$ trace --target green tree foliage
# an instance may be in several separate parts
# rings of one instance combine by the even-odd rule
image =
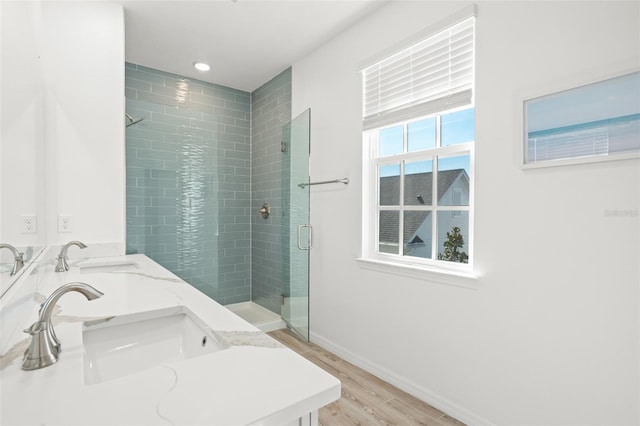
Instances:
[[[451,232],[447,232],[447,240],[443,243],[444,247],[444,253],[438,253],[438,259],[441,260],[463,263],[468,263],[468,257],[467,253],[459,250],[464,246],[464,240],[463,236],[460,232],[460,227],[454,226]]]

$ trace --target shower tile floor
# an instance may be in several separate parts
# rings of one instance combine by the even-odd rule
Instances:
[[[378,424],[393,425],[462,426],[462,423],[418,399],[312,343],[299,340],[287,328],[267,333],[272,337],[338,378],[342,384],[342,394],[340,399],[319,410],[319,425],[326,426],[369,425]]]
[[[268,332],[284,328],[286,325],[280,316],[261,306],[254,302],[243,302],[234,304],[226,305],[224,306],[248,322],[252,324],[264,332]]]

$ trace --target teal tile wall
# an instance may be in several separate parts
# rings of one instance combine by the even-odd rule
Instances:
[[[126,128],[126,166],[127,252],[145,254],[209,296],[223,304],[247,301],[251,296],[251,222],[253,209],[251,195],[251,97],[249,93],[171,74],[133,64],[127,63],[125,71],[126,112],[136,119],[145,118],[142,122]]]
[[[257,212],[265,201],[271,205],[271,216],[266,220],[257,214],[251,215],[252,231],[252,300],[274,312],[281,314],[281,295],[284,291],[283,285],[288,279],[288,266],[284,267],[288,259],[288,247],[289,243],[287,213],[283,190],[283,180],[288,176],[286,156],[281,152],[281,143],[283,139],[283,128],[291,119],[291,67],[256,90],[252,94],[252,211]]]

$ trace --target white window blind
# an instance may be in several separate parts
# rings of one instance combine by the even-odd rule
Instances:
[[[407,48],[363,70],[364,115],[364,130],[374,128],[420,115],[424,115],[471,103],[474,74],[474,32],[475,18],[471,17]]]

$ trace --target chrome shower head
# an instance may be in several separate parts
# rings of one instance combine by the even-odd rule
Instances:
[[[125,115],[129,123],[126,124],[126,127],[128,127],[138,123],[145,119],[144,118],[144,117],[141,118],[136,120],[128,114],[126,112]]]

